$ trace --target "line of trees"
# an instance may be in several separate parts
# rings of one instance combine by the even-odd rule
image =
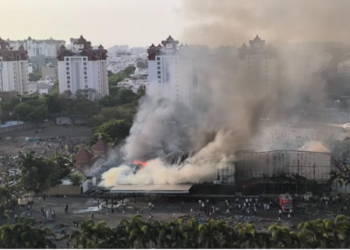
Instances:
[[[350,225],[349,218],[343,215],[337,216],[334,220],[324,219],[319,219],[300,223],[296,231],[293,231],[286,227],[280,226],[275,224],[270,226],[267,231],[257,231],[253,224],[229,226],[227,221],[210,220],[209,222],[199,224],[193,219],[188,220],[180,219],[170,222],[163,222],[155,221],[149,222],[143,221],[141,216],[137,215],[130,221],[122,220],[116,228],[109,228],[105,222],[100,222],[96,223],[92,220],[84,221],[80,226],[80,230],[73,231],[70,236],[70,240],[75,248],[175,248],[266,248],[346,248],[350,246]]]
[[[286,227],[273,224],[265,231],[259,231],[251,224],[238,224],[232,227],[225,221],[212,219],[208,222],[199,224],[195,219],[186,220],[180,219],[169,222],[163,222],[157,221],[147,222],[142,219],[141,215],[137,215],[130,221],[124,219],[114,228],[108,227],[105,221],[95,223],[93,220],[84,221],[79,225],[79,229],[72,232],[69,237],[69,242],[73,243],[74,248],[92,249],[153,248],[175,248],[179,249],[194,248],[244,248],[273,248],[277,249],[284,248],[294,249],[299,248],[348,248],[350,244],[350,223],[348,216],[340,215],[333,220],[327,219],[319,219],[303,222],[298,225],[297,230],[293,231]],[[51,239],[56,238],[52,230],[37,228],[33,219],[19,218],[19,222],[15,224],[8,224],[0,227],[0,248],[53,248],[55,244]]]

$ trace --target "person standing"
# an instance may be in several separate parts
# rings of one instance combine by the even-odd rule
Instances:
[[[69,213],[68,212],[68,203],[65,208],[65,214]]]

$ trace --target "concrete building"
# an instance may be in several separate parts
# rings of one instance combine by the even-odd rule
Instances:
[[[29,36],[28,39],[22,40],[18,40],[14,41],[8,40],[7,41],[13,49],[18,50],[20,46],[21,46],[25,47],[23,48],[28,51],[28,55],[30,58],[35,57],[41,55],[48,57],[54,58],[56,57],[56,53],[59,48],[61,45],[65,45],[65,41],[61,40],[55,40],[51,38],[49,39],[43,40],[39,40],[33,39]]]
[[[48,94],[52,89],[53,87],[50,85],[46,83],[36,82],[29,82],[28,87],[28,94],[32,94],[37,93],[40,95],[44,94]]]
[[[278,93],[277,82],[278,84],[278,63],[277,54],[276,50],[272,47],[266,44],[265,40],[263,40],[257,35],[254,39],[249,41],[249,45],[243,44],[238,52],[238,73],[243,81],[247,84],[251,85],[255,89],[257,93],[262,93],[267,94],[272,97],[277,97]]]
[[[153,43],[148,50],[148,69],[149,73],[148,78],[149,86],[147,90],[147,95],[156,98],[164,98],[172,101],[181,102],[190,105],[199,91],[200,91],[198,66],[207,54],[207,51],[206,47],[192,47],[179,45],[179,41],[175,40],[170,36],[156,47]]]
[[[72,48],[68,50],[63,44],[57,53],[58,67],[59,90],[61,94],[66,91],[71,91],[74,95],[77,90],[90,89],[96,90],[99,95],[103,96],[108,94],[108,88],[107,65],[106,61],[107,57],[107,51],[100,45],[97,49],[93,49],[90,42],[85,39],[81,36],[80,38],[74,41]]]
[[[8,92],[13,91],[21,95],[27,92],[28,76],[28,55],[26,50],[21,45],[18,50],[14,50],[11,48],[9,43],[5,41],[0,38],[0,91]]]

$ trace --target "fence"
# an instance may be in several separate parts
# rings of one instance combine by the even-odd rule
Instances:
[[[35,126],[34,124],[26,123],[24,124],[20,124],[9,126],[4,127],[0,127],[0,134],[2,134],[15,131],[29,129],[34,128]]]

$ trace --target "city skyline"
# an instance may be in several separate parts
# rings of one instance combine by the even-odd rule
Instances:
[[[23,40],[29,37],[40,40],[52,38],[69,42],[71,38],[77,38],[81,35],[90,40],[93,45],[102,45],[106,48],[116,45],[128,45],[132,47],[149,47],[153,41],[164,39],[170,35],[182,43],[207,45],[213,47],[224,45],[233,45],[240,46],[249,39],[257,35],[266,38],[268,43],[272,43],[330,41],[350,44],[350,40],[345,23],[350,21],[346,11],[350,6],[350,2],[345,0],[335,0],[336,4],[327,0],[312,0],[308,1],[296,0],[252,0],[248,2],[243,0],[143,0],[105,0],[101,1],[93,0],[67,0],[57,1],[35,0],[28,1],[14,0],[2,0],[2,9],[7,9],[0,14],[0,21],[5,24],[1,30],[0,37],[4,39],[17,40]]]

